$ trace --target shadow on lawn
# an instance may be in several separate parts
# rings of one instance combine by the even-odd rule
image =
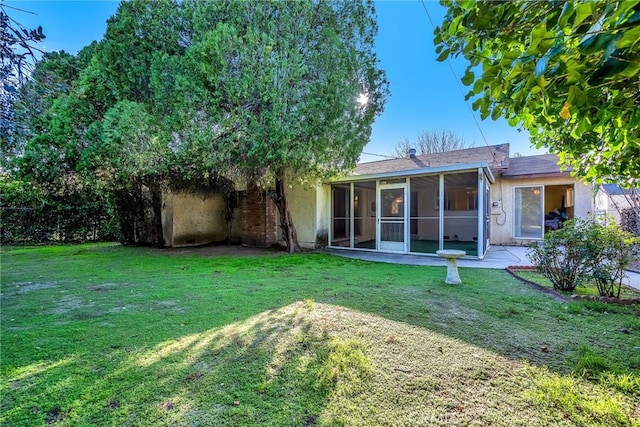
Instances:
[[[65,420],[73,424],[88,425],[120,424],[125,425],[284,425],[311,426],[315,424],[328,396],[337,384],[319,380],[323,371],[329,369],[330,341],[304,317],[304,305],[298,304],[275,311],[270,311],[227,326],[169,340],[150,347],[114,351],[104,356],[111,359],[105,369],[92,354],[74,355],[59,363],[39,364],[23,369],[23,375],[14,377],[10,393],[3,398],[1,419],[12,425],[34,425],[51,424]],[[31,398],[39,395],[39,401]]]
[[[524,360],[537,365],[547,365],[558,374],[567,374],[577,362],[586,344],[593,355],[606,354],[608,366],[603,370],[640,369],[640,359],[633,347],[639,343],[640,322],[633,320],[633,308],[617,308],[619,315],[611,315],[611,309],[579,302],[557,302],[520,284],[501,271],[461,269],[464,285],[454,287],[444,284],[444,268],[379,264],[315,254],[309,255],[232,259],[225,268],[206,259],[177,256],[162,260],[163,271],[142,286],[128,284],[144,277],[150,267],[140,263],[148,270],[129,268],[117,286],[87,285],[82,290],[72,289],[77,295],[57,294],[66,312],[48,314],[90,322],[77,327],[77,333],[88,334],[110,312],[79,303],[111,294],[113,301],[139,292],[138,309],[160,315],[137,316],[141,330],[151,327],[142,321],[161,322],[179,307],[160,305],[159,287],[171,288],[169,299],[192,303],[186,311],[197,314],[198,333],[184,335],[174,327],[153,335],[140,332],[140,342],[103,350],[98,356],[86,347],[64,359],[65,364],[41,369],[35,364],[3,394],[1,420],[27,425],[66,420],[73,424],[149,424],[246,425],[255,424],[314,425],[336,388],[319,385],[316,379],[327,363],[327,338],[310,324],[283,310],[263,311],[307,298],[354,309],[423,328],[519,362]],[[103,263],[128,262],[140,250],[104,248],[112,257]],[[104,346],[109,330],[96,331]],[[3,294],[3,305],[17,296]],[[189,287],[176,294],[174,284]],[[206,310],[219,310],[208,319]],[[624,327],[632,332],[626,335],[618,331]],[[27,329],[15,336],[29,337]],[[88,298],[86,288],[96,295]],[[79,313],[92,317],[78,319]],[[56,353],[67,355],[63,348]]]

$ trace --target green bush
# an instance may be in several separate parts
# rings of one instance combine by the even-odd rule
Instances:
[[[6,176],[0,176],[0,192],[2,196],[0,206],[1,221],[0,238],[2,243],[58,241],[63,242],[71,242],[105,240],[113,240],[115,236],[110,204],[107,197],[91,189],[79,187],[71,191],[51,193],[34,186],[25,181],[11,179]]]
[[[584,243],[591,223],[587,224],[585,220],[575,219],[564,222],[563,228],[547,233],[541,242],[531,243],[527,255],[531,262],[537,267],[540,272],[552,282],[554,289],[571,292],[586,279],[588,267],[584,261],[586,256]]]
[[[619,297],[621,285],[625,276],[624,270],[637,256],[636,246],[639,240],[630,233],[622,230],[614,223],[603,225],[592,219],[575,218],[564,223],[561,229],[547,233],[541,242],[533,243],[526,254],[540,272],[552,282],[555,289],[570,292],[587,281],[594,281],[601,296],[612,296]]]
[[[601,296],[614,297],[619,297],[622,283],[625,277],[625,269],[637,256],[637,244],[640,240],[631,233],[623,230],[613,222],[605,226],[594,222],[588,230],[585,246],[587,255],[585,260],[592,280],[596,285]]]

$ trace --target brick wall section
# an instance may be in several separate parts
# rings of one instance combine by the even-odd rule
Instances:
[[[277,241],[276,205],[269,199],[269,192],[260,189],[253,184],[248,184],[246,192],[240,197],[241,233],[241,244],[245,246],[264,247],[269,247],[275,245]]]

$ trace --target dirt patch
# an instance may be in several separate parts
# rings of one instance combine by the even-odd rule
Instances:
[[[477,310],[466,307],[462,305],[457,302],[449,300],[431,299],[433,300],[429,300],[429,304],[437,306],[441,308],[445,311],[450,315],[458,319],[468,322],[472,322],[478,319],[479,315]]]
[[[15,289],[12,293],[16,295],[21,295],[30,292],[34,291],[47,289],[58,288],[57,282],[44,282],[40,283],[28,282],[21,283],[14,283]]]
[[[47,412],[45,419],[46,424],[52,424],[60,422],[64,420],[66,416],[66,414],[62,412],[61,408],[58,406],[54,407],[54,408]]]
[[[106,292],[114,290],[117,286],[116,284],[112,283],[104,283],[106,284],[96,285],[91,287],[90,289],[95,292]]]
[[[81,298],[74,296],[65,296],[61,298],[58,304],[55,308],[50,310],[45,313],[48,314],[64,314],[68,313],[72,311],[93,307],[95,304],[92,302],[86,302]]]
[[[161,410],[165,411],[169,411],[173,410],[175,406],[173,402],[169,400],[169,401],[162,402],[162,403],[158,405],[158,409]]]
[[[316,426],[317,424],[317,416],[315,415],[306,415],[303,419],[303,426],[305,427],[309,427]]]
[[[177,302],[170,300],[167,300],[163,301],[159,301],[154,304],[160,309],[168,309],[173,312],[179,313],[183,313],[185,312],[184,308],[180,307]]]

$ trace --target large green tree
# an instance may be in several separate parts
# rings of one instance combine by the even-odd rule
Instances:
[[[373,4],[369,2],[310,1],[306,2],[192,2],[182,3],[192,43],[181,61],[169,56],[162,63],[175,65],[174,98],[179,100],[176,113],[182,126],[176,138],[177,152],[187,153],[207,170],[234,171],[247,179],[274,185],[273,199],[279,211],[283,236],[289,251],[297,250],[296,233],[288,206],[285,187],[295,181],[312,181],[329,177],[353,167],[369,137],[374,119],[382,110],[388,91],[384,72],[379,69],[373,45],[377,29]]]
[[[466,97],[474,99],[473,108],[480,111],[482,118],[506,117],[512,126],[519,126],[529,131],[533,142],[539,147],[547,147],[575,168],[576,173],[590,180],[615,180],[632,184],[640,179],[640,0],[610,1],[586,0],[551,1],[543,0],[522,0],[503,2],[469,0],[465,1],[441,1],[447,10],[443,23],[435,31],[435,41],[441,62],[451,55],[461,55],[470,63],[461,81],[472,88]]]
[[[297,249],[297,239],[286,197],[286,185],[296,182],[313,182],[353,168],[370,134],[373,120],[382,110],[388,91],[384,72],[379,69],[373,46],[377,30],[372,2],[313,1],[285,2],[135,0],[121,3],[116,14],[108,22],[104,40],[92,46],[88,56],[81,59],[59,56],[55,70],[62,76],[63,64],[83,64],[65,90],[46,99],[46,112],[25,149],[24,164],[34,178],[46,181],[69,172],[100,183],[113,192],[118,204],[135,204],[143,187],[151,191],[157,227],[159,231],[159,192],[164,188],[219,186],[237,178],[275,187],[272,197],[279,210],[284,238],[290,251]]]

